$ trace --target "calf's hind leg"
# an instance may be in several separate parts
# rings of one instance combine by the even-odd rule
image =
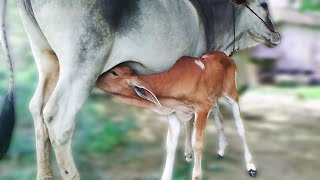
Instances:
[[[231,105],[232,111],[235,119],[235,123],[239,134],[242,140],[244,149],[245,158],[247,169],[248,172],[251,177],[256,177],[257,173],[257,171],[255,165],[254,165],[252,156],[248,147],[246,136],[245,128],[242,120],[240,114],[240,110],[237,95],[233,95],[235,96],[226,96],[230,105]]]
[[[217,130],[218,130],[219,140],[219,145],[218,158],[221,159],[223,158],[226,146],[227,146],[226,137],[224,131],[223,118],[221,114],[219,109],[218,104],[216,101],[213,105],[212,111]]]

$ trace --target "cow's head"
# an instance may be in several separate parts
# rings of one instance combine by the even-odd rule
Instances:
[[[238,0],[238,4],[243,4],[242,10],[238,20],[239,24],[237,26],[247,32],[249,36],[252,41],[248,45],[248,47],[252,47],[261,42],[265,44],[270,47],[274,47],[280,43],[280,36],[278,32],[277,32],[271,19],[269,9],[266,0]],[[230,0],[233,1],[237,2],[235,0]]]

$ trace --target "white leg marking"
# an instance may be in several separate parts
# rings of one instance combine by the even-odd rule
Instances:
[[[224,126],[222,120],[223,122],[223,118],[221,114],[219,109],[218,104],[219,103],[215,102],[212,110],[216,127],[218,131],[219,137],[219,149],[218,153],[222,158],[224,155],[225,149],[228,144],[227,145],[226,137],[224,133]]]
[[[202,173],[201,162],[204,137],[204,131],[207,118],[208,118],[209,112],[203,112],[199,113],[197,112],[195,116],[195,127],[193,132],[192,141],[192,145],[194,152],[194,166],[192,175],[192,179],[195,180],[200,180],[202,177]]]
[[[201,154],[199,152],[199,146],[198,149],[196,149],[197,137],[196,138],[197,131],[195,127],[192,134],[192,145],[194,152],[194,165],[192,175],[192,180],[200,179],[202,178],[202,174],[201,159]],[[196,113],[195,116],[195,123],[196,123],[198,115]]]
[[[181,124],[176,115],[174,113],[168,116],[169,124],[168,132],[167,137],[166,147],[167,153],[166,162],[164,170],[162,177],[162,180],[171,180],[172,178],[172,174],[175,156],[175,152],[176,150],[177,144],[180,128],[180,124]]]
[[[240,114],[240,109],[238,103],[234,101],[234,100],[227,96],[226,96],[228,100],[230,105],[231,105],[233,113],[235,120],[236,126],[239,134],[243,142],[245,156],[245,160],[247,165],[247,170],[253,170],[255,171],[256,169],[255,164],[254,166],[252,156],[248,147],[246,137],[245,130]]]
[[[193,126],[194,121],[194,118],[192,118],[192,119],[186,122],[185,125],[185,153],[184,151],[185,158],[187,162],[191,162],[192,160],[193,153],[192,146],[192,135],[194,124]]]

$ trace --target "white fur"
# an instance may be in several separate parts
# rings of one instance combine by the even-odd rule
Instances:
[[[212,110],[216,126],[217,130],[218,130],[219,138],[219,149],[218,153],[220,156],[224,156],[225,149],[228,144],[226,140],[226,138],[224,132],[224,126],[222,120],[222,116],[219,109],[217,102],[213,104],[215,105],[214,106]]]
[[[163,174],[161,180],[171,180],[172,178],[172,174],[174,162],[175,155],[177,144],[180,128],[180,122],[176,115],[174,113],[168,116],[169,125],[167,137],[167,142],[166,146],[167,152],[166,162]]]
[[[235,120],[236,125],[238,132],[238,133],[242,140],[243,141],[244,153],[245,160],[247,164],[247,168],[252,168],[247,170],[256,170],[254,164],[253,165],[253,160],[249,149],[247,144],[246,133],[245,135],[245,130],[240,114],[240,109],[238,103],[234,101],[234,100],[227,96],[228,101],[231,106]],[[252,169],[253,168],[255,169]]]
[[[205,65],[199,60],[195,60],[195,64],[197,64],[203,71],[205,69]]]

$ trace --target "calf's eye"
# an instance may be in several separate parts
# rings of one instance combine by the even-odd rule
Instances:
[[[111,71],[111,74],[115,75],[113,76],[118,76],[118,75],[115,71]]]

